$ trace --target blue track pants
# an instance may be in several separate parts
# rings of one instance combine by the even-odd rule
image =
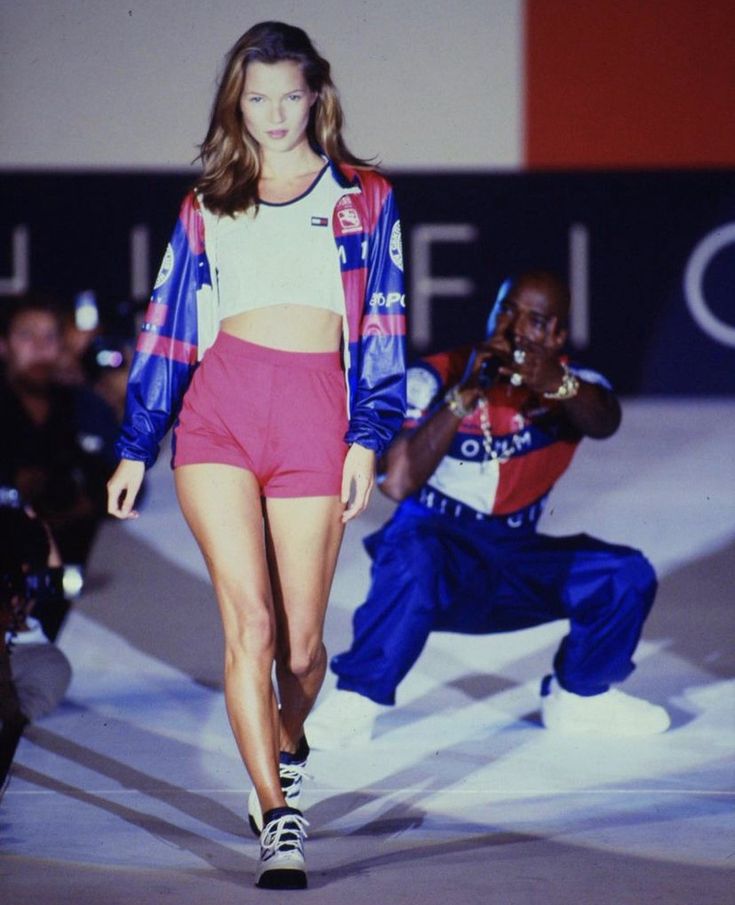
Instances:
[[[614,682],[623,681],[634,669],[632,657],[656,592],[656,578],[652,566],[639,551],[581,535],[557,538],[542,535],[529,528],[516,532],[496,525],[493,519],[469,525],[433,513],[411,500],[399,506],[390,522],[364,542],[373,561],[371,586],[367,600],[355,612],[353,622],[354,638],[350,650],[332,657],[331,668],[338,675],[338,688],[355,691],[383,704],[394,704],[396,688],[417,660],[432,630],[479,635],[510,631],[568,618],[571,627],[554,657],[554,671],[563,688],[584,696],[602,693]]]

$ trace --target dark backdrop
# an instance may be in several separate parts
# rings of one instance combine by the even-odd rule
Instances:
[[[678,394],[730,394],[735,388],[735,173],[726,170],[701,171],[392,174],[402,213],[412,354],[467,341],[482,331],[490,301],[505,275],[532,267],[552,268],[573,281],[576,290],[572,350],[576,357],[606,372],[621,393]],[[91,288],[113,330],[125,330],[130,307],[142,308],[191,175],[164,173],[100,173],[0,172],[0,291],[7,295],[29,286],[56,292],[70,307],[77,292]]]

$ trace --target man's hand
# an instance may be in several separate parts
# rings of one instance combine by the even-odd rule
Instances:
[[[557,334],[558,321],[556,317],[551,317],[546,328],[548,344],[521,342],[511,350],[509,346],[499,373],[507,377],[514,386],[526,386],[531,392],[541,395],[548,392],[555,392],[559,387],[564,376],[564,371],[560,362],[558,346],[550,339]]]

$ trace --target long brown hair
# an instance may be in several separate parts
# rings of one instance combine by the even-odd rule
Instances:
[[[204,168],[196,186],[206,206],[215,213],[231,215],[257,205],[257,191],[260,168],[259,145],[246,131],[240,106],[247,66],[256,61],[269,64],[290,60],[299,63],[308,88],[318,95],[312,107],[307,128],[307,136],[312,146],[323,150],[334,162],[369,167],[370,163],[351,155],[342,137],[343,115],[337,91],[331,79],[329,63],[318,54],[306,32],[297,27],[274,21],[267,21],[255,25],[240,37],[227,56],[224,70],[213,104],[209,128],[199,154]]]

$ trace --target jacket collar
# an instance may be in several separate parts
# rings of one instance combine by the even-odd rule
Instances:
[[[329,165],[336,182],[344,189],[351,189],[354,191],[361,191],[360,184],[357,174],[354,170],[352,178],[335,162],[328,158]]]
[[[361,185],[356,171],[353,167],[340,166],[327,155],[318,143],[312,143],[313,150],[323,158],[328,164],[335,180],[340,187],[351,192],[361,192]]]

